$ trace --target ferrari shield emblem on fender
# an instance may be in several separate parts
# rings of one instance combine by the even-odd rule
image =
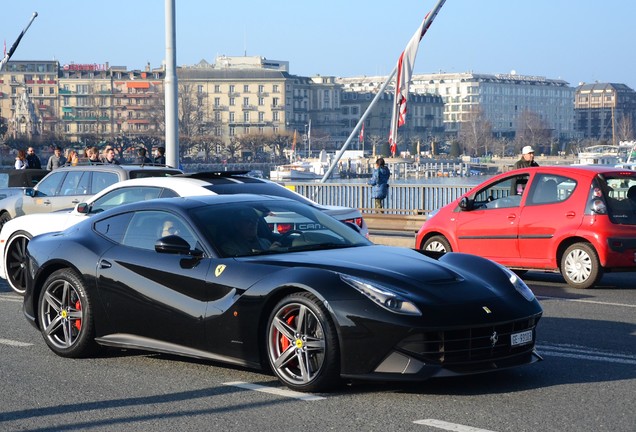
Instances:
[[[215,276],[218,277],[222,274],[226,267],[227,266],[223,264],[219,264],[215,269]]]

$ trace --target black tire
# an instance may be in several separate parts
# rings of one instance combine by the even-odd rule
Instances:
[[[28,232],[22,231],[18,231],[11,236],[7,242],[4,257],[5,261],[4,265],[8,284],[18,294],[23,295],[26,289],[27,269],[27,265],[26,249],[28,244],[32,237]]]
[[[97,349],[97,345],[94,339],[93,304],[81,278],[76,272],[70,269],[60,269],[51,274],[47,279],[40,294],[38,305],[38,318],[41,331],[45,341],[51,350],[62,357],[77,358],[91,356]]]
[[[522,277],[528,272],[528,270],[522,269],[512,269],[512,270],[517,276]]]
[[[5,223],[11,220],[12,219],[9,213],[7,212],[3,212],[5,213],[0,214],[0,230],[1,230]]]
[[[274,308],[268,320],[266,338],[266,347],[270,366],[281,382],[293,390],[305,392],[325,391],[337,385],[340,381],[339,346],[335,327],[324,305],[313,295],[305,292],[291,294],[282,299]]]
[[[561,273],[568,285],[580,289],[586,289],[592,287],[599,281],[603,274],[597,252],[589,243],[575,243],[567,248],[561,259],[560,268]]]
[[[445,253],[452,252],[452,249],[447,239],[443,236],[439,235],[435,235],[426,240],[423,246],[423,250],[431,251],[436,252],[441,252]]]

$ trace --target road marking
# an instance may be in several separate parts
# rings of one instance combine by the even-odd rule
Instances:
[[[19,347],[24,347],[33,345],[34,344],[16,341],[7,339],[4,339],[0,338],[0,344]]]
[[[445,421],[434,419],[426,419],[414,421],[415,424],[419,424],[433,427],[449,431],[462,432],[493,432],[493,431],[459,424],[451,423]]]
[[[636,365],[636,356],[628,354],[616,353],[598,350],[588,347],[572,345],[537,345],[537,349],[539,350],[539,354],[558,357],[573,358],[585,360],[590,360],[631,365]]]
[[[243,382],[237,381],[239,382],[229,382],[222,384],[228,386],[233,386],[256,391],[302,400],[307,401],[312,401],[325,399],[324,397],[312,395],[308,394],[285,389],[270,387],[263,386],[255,384]]]
[[[0,295],[0,301],[14,302],[21,303],[23,302],[23,299],[21,297],[17,297],[13,295]]]
[[[636,308],[636,305],[632,304],[617,303],[580,299],[576,299],[560,297],[544,296],[536,296],[540,300],[546,299],[553,300],[558,300],[571,302],[575,302],[595,304],[611,306],[618,306],[623,307]]]

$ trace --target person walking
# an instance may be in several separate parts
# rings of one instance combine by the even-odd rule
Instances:
[[[65,165],[67,161],[66,157],[62,153],[62,149],[60,146],[56,146],[54,150],[54,154],[50,156],[47,165],[47,170],[51,171]]]
[[[372,191],[372,197],[375,203],[375,208],[383,208],[383,200],[387,197],[388,191],[388,180],[391,174],[389,169],[386,166],[385,161],[381,156],[376,160],[375,167],[371,180],[367,183],[373,186]]]
[[[28,147],[27,153],[26,156],[26,160],[28,165],[27,168],[32,169],[40,169],[42,168],[40,159],[35,153],[35,151],[33,147]]]
[[[516,169],[520,168],[535,167],[540,166],[534,159],[534,149],[530,146],[523,146],[522,151],[521,157],[515,164]]]
[[[114,148],[110,147],[106,149],[104,153],[104,157],[102,159],[102,163],[107,164],[112,164],[117,165],[121,164],[119,162],[116,158]]]

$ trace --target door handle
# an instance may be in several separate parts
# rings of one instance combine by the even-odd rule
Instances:
[[[568,211],[565,216],[567,217],[565,218],[572,219],[576,217],[576,212],[572,211]]]
[[[100,260],[100,262],[99,267],[102,269],[108,269],[112,267],[112,265],[109,261],[105,260]]]

